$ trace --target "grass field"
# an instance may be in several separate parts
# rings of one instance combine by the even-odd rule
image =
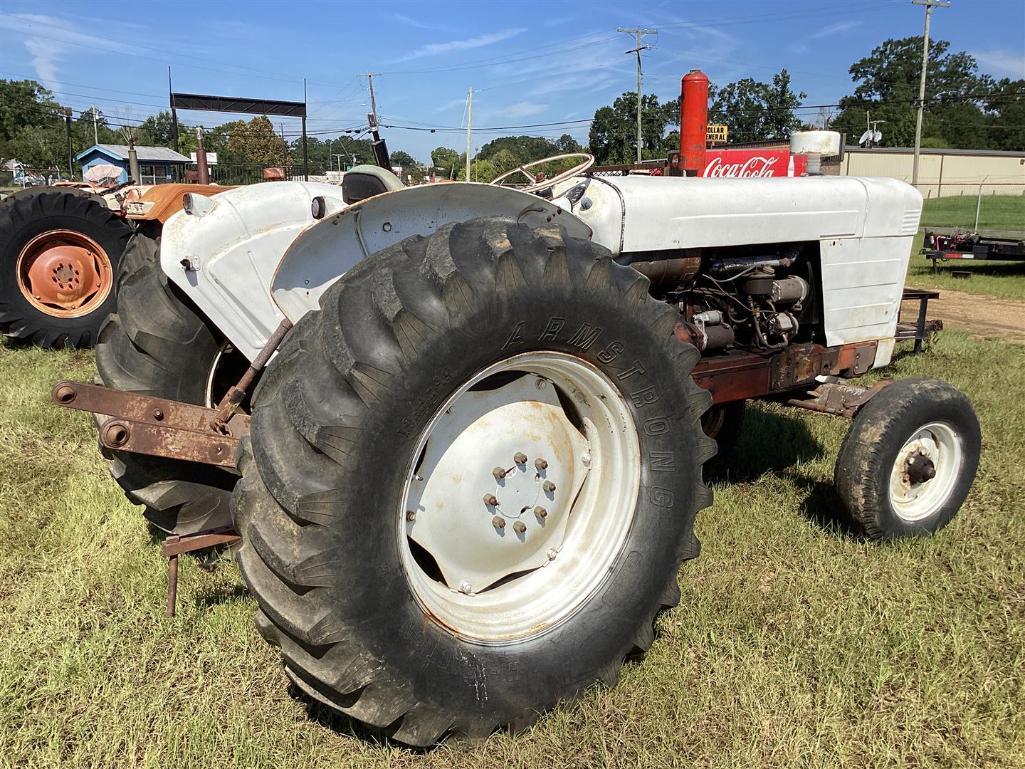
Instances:
[[[984,454],[979,478],[963,512],[944,533],[930,540],[883,546],[862,542],[837,522],[829,479],[845,423],[828,417],[759,406],[749,414],[746,437],[716,483],[716,503],[698,519],[704,554],[681,570],[682,606],[660,619],[658,639],[644,662],[629,665],[617,689],[594,689],[583,701],[548,715],[527,733],[417,753],[386,744],[344,719],[333,719],[291,697],[275,656],[250,625],[254,607],[230,562],[209,575],[185,560],[178,618],[164,618],[164,564],[139,515],[106,474],[88,417],[48,406],[48,385],[58,377],[91,377],[91,354],[0,348],[0,663],[0,767],[407,767],[674,766],[713,767],[1022,767],[1025,763],[1025,541],[1021,457],[1025,451],[1025,391],[1020,372],[1020,348],[947,332],[929,355],[899,359],[895,373],[946,377],[972,396],[983,424]]]
[[[907,283],[916,287],[963,291],[968,293],[1012,299],[1025,299],[1025,261],[1010,262],[961,260],[939,263],[937,272],[933,273],[930,261],[920,254],[923,235],[919,234],[915,241]],[[974,228],[977,198],[971,196],[932,199],[925,201],[922,217],[922,226]],[[982,199],[979,224],[980,228],[1005,229],[1025,233],[1025,196],[987,196]],[[951,274],[954,270],[972,273],[969,279],[954,278]]]
[[[925,226],[958,227],[969,229],[974,229],[978,198],[974,195],[965,195],[930,199],[925,201],[921,224]],[[1025,232],[1025,195],[983,195],[979,209],[979,229],[998,229]]]

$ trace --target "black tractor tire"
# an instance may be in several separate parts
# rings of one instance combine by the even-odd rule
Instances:
[[[133,237],[125,253],[122,272],[118,277],[119,292],[117,312],[109,317],[100,330],[96,351],[97,366],[103,385],[121,390],[206,406],[208,377],[221,347],[221,340],[207,321],[168,280],[159,267],[158,243],[138,233]],[[169,534],[184,535],[231,525],[230,497],[238,475],[209,465],[103,449],[112,474],[133,503],[145,506],[144,515],[155,527]]]
[[[702,418],[702,427],[706,435],[716,441],[718,449],[716,461],[722,462],[736,445],[741,435],[746,407],[746,401],[741,400],[712,406],[705,413]]]
[[[932,535],[948,524],[965,501],[976,474],[981,452],[981,433],[978,421],[970,402],[964,394],[946,382],[921,378],[909,378],[894,382],[872,398],[856,415],[841,447],[835,467],[834,478],[835,487],[851,519],[869,539],[884,540]],[[891,488],[891,474],[899,460],[906,465],[903,455],[904,446],[924,428],[935,423],[943,425],[960,445],[960,460],[952,464],[949,477],[938,465],[955,455],[942,450],[936,455],[937,463],[928,462],[934,477],[918,476],[923,490],[931,483],[950,477],[946,492],[911,514],[900,515]]]
[[[280,648],[287,675],[312,699],[385,731],[401,743],[425,747],[448,735],[483,737],[500,728],[521,730],[558,702],[573,700],[598,680],[614,686],[624,659],[649,649],[656,613],[680,602],[677,574],[681,561],[698,556],[695,513],[712,502],[701,468],[716,450],[699,425],[711,397],[690,378],[699,352],[673,337],[676,310],[648,295],[648,279],[614,262],[602,247],[549,228],[538,231],[506,219],[480,219],[444,226],[429,237],[414,236],[363,261],[324,293],[319,311],[307,314],[290,333],[254,395],[251,458],[244,460],[233,509],[246,543],[237,554],[242,575],[259,604],[256,624],[263,637]],[[537,350],[563,352],[599,368],[624,396],[639,429],[641,485],[625,545],[610,567],[605,582],[566,620],[523,640],[500,645],[479,644],[449,630],[419,607],[399,556],[406,537],[401,515],[409,467],[420,434],[451,393],[481,370],[515,354]],[[673,472],[653,464],[653,457],[676,457]],[[600,330],[597,341],[581,343],[581,328]]]
[[[95,343],[101,323],[116,308],[116,285],[111,285],[105,298],[86,313],[75,317],[62,317],[45,312],[27,299],[20,287],[22,280],[18,273],[18,257],[33,238],[53,230],[69,230],[86,236],[102,249],[110,265],[110,276],[117,276],[122,256],[133,231],[131,225],[93,194],[77,189],[44,188],[18,193],[0,203],[0,332],[24,342],[46,347],[90,347]]]

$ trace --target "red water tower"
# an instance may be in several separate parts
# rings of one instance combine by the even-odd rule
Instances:
[[[682,78],[681,87],[680,132],[680,153],[679,166],[685,176],[696,176],[701,174],[706,164],[706,146],[709,78],[702,72],[696,69],[690,71]]]

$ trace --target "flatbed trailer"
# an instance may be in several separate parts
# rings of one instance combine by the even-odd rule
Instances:
[[[933,273],[937,268],[937,262],[949,260],[1004,260],[1008,261],[1025,260],[1025,233],[1017,231],[987,229],[971,232],[955,228],[932,228],[925,231],[922,252],[924,256],[932,261]]]

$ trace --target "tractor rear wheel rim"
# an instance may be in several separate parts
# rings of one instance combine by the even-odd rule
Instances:
[[[942,507],[954,490],[963,465],[964,449],[961,439],[950,425],[942,422],[934,422],[921,427],[907,440],[898,453],[890,475],[890,499],[893,510],[904,521],[913,523],[928,518]],[[924,474],[920,469],[924,463],[930,470]]]
[[[20,292],[33,307],[49,316],[65,318],[79,317],[91,313],[107,299],[113,285],[113,270],[107,252],[96,241],[81,233],[70,230],[50,230],[34,237],[21,249],[15,266]]]
[[[399,545],[407,582],[426,616],[460,637],[490,646],[511,643],[544,633],[574,615],[605,582],[622,552],[634,518],[640,482],[640,454],[636,424],[625,400],[609,379],[592,364],[564,353],[544,351],[520,354],[486,368],[460,387],[438,410],[420,436],[410,462],[399,524]]]

